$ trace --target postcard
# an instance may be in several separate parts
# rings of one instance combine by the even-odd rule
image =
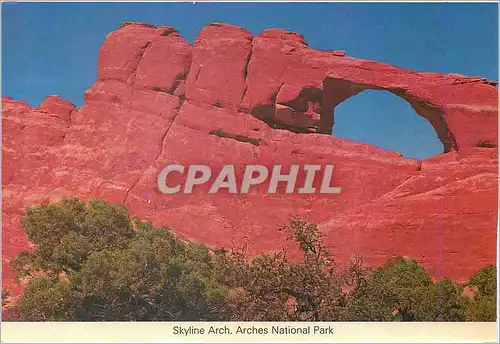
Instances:
[[[195,2],[7,2],[2,5],[2,342],[8,343],[176,343],[461,342],[497,342],[498,145],[498,3]]]

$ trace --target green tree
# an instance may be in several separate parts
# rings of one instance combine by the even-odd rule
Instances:
[[[371,272],[363,271],[359,273],[359,264],[353,267],[351,271],[358,272],[353,289],[348,295],[344,315],[344,319],[348,321],[463,321],[465,316],[465,300],[461,295],[461,286],[447,279],[442,279],[435,285],[432,279],[416,261],[397,257],[388,261],[385,265]]]
[[[91,200],[87,204],[75,198],[70,198],[51,204],[45,204],[27,209],[23,222],[23,228],[28,237],[35,246],[34,252],[24,252],[15,259],[12,266],[19,276],[32,275],[42,271],[46,274],[68,273],[79,270],[81,266],[92,253],[105,249],[124,247],[134,234],[127,210],[123,206],[110,205],[102,200]]]
[[[317,226],[304,220],[293,218],[289,224],[282,226],[281,230],[291,234],[298,245],[303,255],[303,260],[293,261],[288,258],[285,251],[260,255],[248,261],[245,251],[238,251],[219,256],[219,264],[224,267],[220,271],[221,280],[234,291],[232,319],[236,320],[269,321],[311,321],[338,320],[343,300],[343,296],[340,277],[332,266],[332,262],[325,247],[322,242],[322,235]]]
[[[497,305],[496,288],[497,277],[496,266],[490,265],[478,271],[467,284],[467,286],[471,286],[477,288],[476,292],[468,306],[467,311],[467,320],[476,321],[496,321],[496,309]]]
[[[81,201],[77,199],[66,199],[56,203],[41,205],[27,209],[23,223],[34,248],[20,254],[12,263],[18,278],[27,278],[28,283],[14,307],[9,308],[9,320],[36,321],[213,321],[217,320],[260,321],[494,321],[496,313],[496,270],[493,265],[480,270],[467,285],[478,289],[472,300],[462,296],[463,286],[445,278],[435,283],[418,262],[400,257],[388,260],[384,266],[373,270],[366,267],[360,258],[353,257],[346,268],[338,269],[323,242],[323,235],[315,224],[295,217],[281,228],[296,243],[301,255],[298,259],[291,259],[285,250],[250,257],[245,247],[211,251],[206,246],[182,240],[166,228],[154,228],[151,223],[131,219],[125,207],[111,205],[101,200]],[[2,304],[6,301],[7,294],[2,294]]]
[[[76,320],[74,312],[76,302],[78,302],[72,289],[72,285],[68,281],[54,277],[45,276],[33,278],[26,287],[23,294],[15,308],[15,312],[9,320],[32,321],[72,321]]]
[[[466,312],[468,300],[463,294],[463,286],[449,279],[440,279],[434,289],[434,301],[431,308],[430,319],[434,318],[433,321],[466,321]]]
[[[18,319],[24,321],[47,321],[90,320],[94,321],[161,320],[225,320],[224,299],[228,289],[216,282],[213,272],[215,265],[211,254],[206,246],[185,242],[177,238],[166,228],[154,228],[149,224],[137,220],[132,224],[124,208],[110,205],[103,201],[90,201],[86,204],[73,198],[49,205],[43,205],[28,209],[24,222],[25,229],[34,245],[34,250],[20,255],[14,263],[18,274],[30,276],[30,280],[19,302]]]

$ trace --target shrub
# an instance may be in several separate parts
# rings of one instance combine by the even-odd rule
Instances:
[[[17,303],[9,309],[9,320],[36,321],[344,321],[494,321],[496,313],[496,270],[493,265],[480,270],[467,285],[477,287],[477,294],[471,300],[462,296],[463,286],[445,278],[436,283],[416,261],[399,257],[388,260],[384,266],[373,270],[364,266],[362,260],[354,257],[345,269],[338,269],[322,240],[323,235],[315,224],[296,217],[279,229],[289,234],[303,255],[299,260],[290,259],[286,250],[264,254],[251,258],[244,247],[210,251],[206,246],[181,240],[167,228],[154,228],[150,223],[130,218],[125,207],[112,205],[102,200],[81,201],[75,198],[29,208],[23,221],[24,229],[35,249],[20,254],[12,263],[18,278],[28,277],[29,281]],[[2,294],[2,304],[6,302],[8,294]]]

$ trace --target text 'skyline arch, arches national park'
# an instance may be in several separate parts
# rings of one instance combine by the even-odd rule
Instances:
[[[100,50],[97,81],[85,94],[85,102],[79,109],[57,96],[47,97],[38,109],[4,96],[3,107],[3,260],[4,282],[13,290],[19,287],[14,281],[9,261],[29,245],[21,224],[26,206],[73,196],[83,198],[103,198],[109,202],[124,204],[133,216],[152,221],[155,226],[168,226],[184,237],[215,247],[227,247],[248,243],[252,254],[273,251],[289,244],[277,226],[295,216],[305,217],[318,224],[326,235],[325,242],[340,263],[345,263],[351,254],[361,255],[368,264],[379,265],[392,255],[413,257],[435,277],[447,276],[460,281],[468,280],[479,268],[495,263],[497,211],[497,159],[498,95],[495,83],[479,77],[409,71],[379,62],[356,59],[338,51],[319,51],[309,48],[301,35],[279,29],[268,29],[255,36],[242,28],[226,24],[211,24],[201,30],[193,45],[183,39],[175,29],[136,23],[126,23],[108,35]],[[364,89],[387,90],[404,99],[434,127],[447,153],[421,161],[403,157],[398,153],[331,136],[334,107]],[[256,189],[246,195],[222,193],[210,194],[201,186],[191,194],[164,195],[156,190],[156,179],[163,166],[174,163],[184,165],[235,165],[238,171],[250,164],[275,165],[335,164],[333,184],[343,188],[340,194],[267,194]]]

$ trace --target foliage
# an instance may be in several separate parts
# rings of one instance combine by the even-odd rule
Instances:
[[[370,274],[364,274],[361,281],[357,282],[353,291],[347,295],[346,320],[355,321],[462,321],[464,316],[466,300],[461,294],[461,289],[459,285],[448,279],[442,279],[436,285],[426,271],[413,260],[397,257],[387,261],[387,263]]]
[[[21,254],[14,264],[18,274],[32,276],[19,302],[19,321],[50,321],[90,320],[94,321],[135,320],[212,320],[224,318],[220,301],[227,290],[213,279],[214,264],[209,251],[205,246],[181,241],[165,228],[154,229],[151,225],[137,220],[132,224],[125,209],[107,204],[103,201],[91,201],[86,204],[73,198],[53,204],[28,209],[24,223],[25,229],[35,247],[34,252]]]
[[[268,253],[251,258],[245,248],[209,250],[206,246],[181,240],[166,228],[154,228],[151,224],[135,219],[131,221],[125,208],[108,204],[101,200],[91,200],[86,203],[76,199],[66,199],[60,202],[28,208],[24,220],[24,228],[35,249],[21,253],[12,264],[19,278],[27,277],[28,283],[11,313],[16,315],[9,320],[34,321],[211,321],[215,320],[260,321],[494,321],[496,310],[496,269],[492,266],[480,270],[467,285],[478,289],[473,299],[462,296],[464,287],[446,278],[435,282],[416,261],[399,257],[391,259],[383,266],[373,270],[365,266],[360,258],[353,257],[345,268],[338,268],[322,241],[322,234],[316,225],[296,217],[279,229],[291,236],[301,255],[292,259],[286,250]]]
[[[104,200],[93,200],[86,203],[74,198],[51,204],[45,204],[27,209],[23,222],[24,230],[30,240],[34,243],[36,248],[34,252],[23,252],[13,263],[13,267],[18,276],[31,275],[40,271],[54,275],[61,273],[68,273],[79,270],[88,257],[93,253],[104,249],[119,248],[125,247],[127,242],[134,234],[127,211],[124,207],[108,205]]]
[[[283,226],[282,230],[291,232],[298,244],[303,254],[303,261],[294,262],[288,259],[285,251],[260,255],[248,262],[244,251],[234,252],[228,255],[218,255],[219,265],[224,267],[220,276],[223,283],[231,287],[236,293],[233,298],[232,319],[246,321],[312,321],[339,320],[339,311],[343,298],[340,280],[335,271],[331,266],[326,249],[321,240],[321,234],[315,225],[294,217],[289,225]]]
[[[8,303],[9,298],[11,295],[8,289],[4,288],[3,287],[1,291],[2,309],[6,307]]]
[[[496,321],[496,305],[497,301],[496,290],[497,274],[495,266],[491,265],[478,271],[469,282],[468,285],[477,288],[477,291],[473,297],[473,300],[470,304],[467,311],[467,320],[480,321]]]

